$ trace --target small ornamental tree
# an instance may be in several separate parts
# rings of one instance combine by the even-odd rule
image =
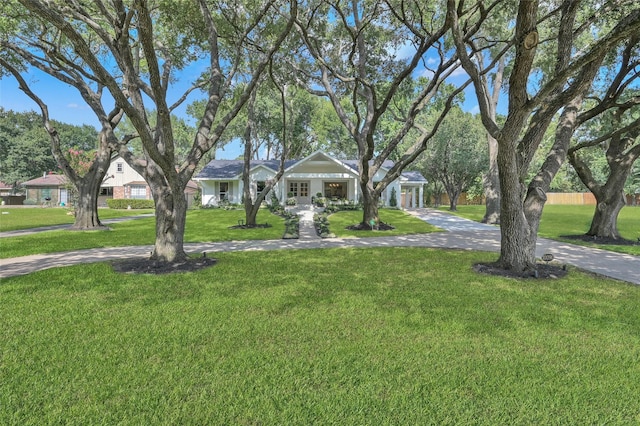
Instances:
[[[393,208],[397,207],[398,203],[397,200],[397,196],[395,187],[392,187],[391,192],[389,203],[390,207],[394,207]]]

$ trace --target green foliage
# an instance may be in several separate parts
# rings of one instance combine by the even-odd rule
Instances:
[[[289,206],[295,206],[297,203],[297,199],[294,197],[290,197],[286,199],[286,205]]]
[[[393,208],[397,207],[398,204],[396,191],[395,187],[392,187],[389,203],[390,207],[394,207]]]
[[[116,209],[147,209],[156,207],[153,200],[139,199],[107,199],[107,204],[109,208]]]
[[[436,133],[431,148],[423,154],[417,165],[422,174],[433,184],[432,190],[437,195],[439,187],[444,189],[451,199],[458,196],[476,183],[481,174],[488,169],[488,161],[486,145],[486,133],[478,116],[463,112],[460,108],[454,107]]]
[[[285,219],[284,223],[285,227],[285,231],[282,239],[295,239],[299,238],[299,217],[295,214],[288,214],[284,214]]]
[[[330,223],[328,219],[329,213],[325,211],[319,214],[314,214],[314,224],[317,234],[322,238],[333,238],[336,236],[330,230]]]
[[[42,124],[42,117],[34,112],[26,112],[22,113],[5,110],[0,107],[0,180],[9,184],[21,183],[39,176],[44,172],[54,171],[58,169],[57,164],[51,153],[51,141]],[[86,152],[94,149],[97,142],[97,131],[90,126],[76,126],[53,121],[54,125],[59,134],[63,151]],[[83,161],[92,159],[91,155],[87,158],[81,155],[77,157]]]
[[[21,277],[3,279],[0,288],[0,338],[2,342],[0,424],[13,425],[77,423],[88,424],[407,424],[637,424],[640,377],[637,363],[640,344],[640,288],[574,271],[563,279],[535,282],[475,274],[471,265],[493,260],[492,254],[413,248],[348,249],[281,251],[271,257],[263,252],[217,253],[218,264],[200,272],[157,276],[116,274],[107,263],[52,269]]]

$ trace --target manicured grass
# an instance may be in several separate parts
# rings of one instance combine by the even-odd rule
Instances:
[[[0,238],[0,258],[7,258],[28,255],[94,248],[140,245],[153,245],[155,241],[155,217],[149,217],[110,225],[111,231],[90,231],[76,232],[65,230],[44,232],[36,234],[13,237]],[[282,237],[284,230],[283,218],[273,215],[267,210],[260,210],[257,223],[268,223],[273,226],[269,228],[239,229],[229,229],[230,226],[237,225],[240,218],[244,218],[244,211],[238,210],[205,209],[188,211],[185,235],[185,242],[199,242],[245,240],[278,239]]]
[[[73,224],[75,218],[67,213],[71,210],[64,208],[42,208],[38,207],[28,208],[16,208],[0,207],[0,232],[64,224]],[[98,214],[101,219],[107,219],[144,214],[152,213],[154,210],[123,210],[100,208]]]
[[[637,424],[640,420],[640,309],[640,288],[572,271],[566,278],[552,281],[526,281],[479,275],[471,272],[473,262],[494,260],[494,254],[409,248],[347,249],[219,254],[217,266],[197,273],[158,276],[116,275],[107,264],[98,264],[56,269],[2,280],[0,287],[0,424],[265,424]]]
[[[395,227],[395,230],[383,231],[355,231],[344,229],[347,227],[362,222],[363,211],[342,211],[334,213],[328,217],[330,225],[330,231],[338,237],[373,237],[424,233],[437,232],[437,228],[423,221],[400,210],[390,209],[380,209],[379,214],[380,220]]]
[[[570,205],[548,205],[544,207],[539,232],[539,236],[602,249],[635,255],[640,255],[640,246],[623,246],[594,244],[572,239],[561,238],[565,235],[582,235],[588,231],[593,216],[594,206]],[[640,238],[640,207],[625,206],[621,211],[618,220],[618,227],[622,237],[634,241]],[[459,206],[457,215],[476,221],[481,221],[484,215],[485,210],[484,206],[472,205],[474,206]],[[440,209],[448,212],[447,208]]]

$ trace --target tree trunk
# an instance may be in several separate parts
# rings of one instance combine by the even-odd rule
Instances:
[[[481,223],[494,224],[500,224],[500,192],[499,171],[497,162],[498,144],[497,140],[487,132],[489,169],[484,181],[485,203],[485,214]],[[490,118],[496,122],[497,111],[497,107],[503,79],[506,59],[502,56],[499,61],[498,68],[493,78],[492,93],[491,100],[488,105]]]
[[[496,140],[489,135],[488,138],[489,162],[489,170],[484,180],[485,208],[486,206],[485,213],[481,223],[494,224],[500,224],[500,185],[497,158],[498,145]]]
[[[516,155],[516,150],[512,148],[503,149],[501,144],[497,158],[500,169],[501,203],[501,223],[500,227],[501,237],[501,249],[500,256],[497,262],[502,269],[521,272],[535,269],[535,257],[536,235],[532,233],[524,213],[524,207],[522,201],[522,188],[519,177]]]
[[[618,239],[621,238],[617,225],[617,221],[619,213],[625,204],[624,193],[620,190],[612,190],[610,191],[602,191],[599,198],[596,194],[597,204],[591,224],[590,228],[586,235],[597,237]]]
[[[450,205],[449,210],[452,211],[457,211],[457,207],[458,199],[460,195],[460,192],[450,192],[452,193],[448,193],[448,194],[450,201]]]
[[[184,193],[184,186],[176,182],[170,187],[160,168],[156,165],[151,164],[149,159],[145,178],[151,189],[155,205],[156,233],[155,245],[150,258],[153,261],[172,263],[185,261],[187,256],[184,250],[184,235],[186,219],[187,203]],[[170,178],[177,181],[177,175]]]
[[[78,198],[75,203],[75,222],[71,229],[78,230],[87,230],[101,228],[102,226],[98,216],[98,198],[100,190],[100,184],[104,177],[104,172],[101,176],[97,176],[93,179],[81,179],[75,187],[78,192]]]
[[[363,207],[363,216],[362,225],[366,228],[372,229],[379,223],[378,208],[378,204],[379,196],[368,183],[361,182],[361,186]]]

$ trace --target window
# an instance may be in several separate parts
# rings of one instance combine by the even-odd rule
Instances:
[[[302,197],[308,197],[309,193],[309,186],[308,182],[300,182],[299,187],[299,196]]]
[[[324,196],[328,198],[336,198],[341,199],[347,197],[346,184],[345,182],[324,182]]]
[[[292,196],[297,197],[308,197],[309,195],[309,183],[307,182],[301,182],[291,181],[293,182],[289,182],[289,192],[293,194]]]
[[[113,187],[101,187],[100,192],[100,196],[113,196]]]
[[[297,196],[298,194],[298,182],[289,182],[289,191],[288,191],[291,195],[292,196]]]
[[[266,186],[266,182],[264,181],[257,181],[256,184],[256,188],[257,194],[259,194],[263,192]]]
[[[119,162],[117,163],[116,164],[116,168],[118,173],[122,173],[123,171],[123,163]]]
[[[229,183],[227,182],[220,182],[219,185],[219,200],[227,200],[229,189]]]
[[[131,185],[131,198],[134,199],[146,199],[146,186],[142,185]]]

